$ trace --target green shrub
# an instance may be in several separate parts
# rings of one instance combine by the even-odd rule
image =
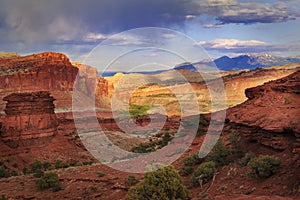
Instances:
[[[92,165],[93,163],[92,159],[91,161],[86,161],[82,162],[82,165],[85,165],[83,166],[88,165]]]
[[[216,172],[217,172],[216,165],[213,161],[208,161],[210,162],[205,162],[199,165],[199,166],[195,171],[192,176],[191,181],[191,185],[194,187],[199,186],[200,184],[199,180],[201,179],[204,182],[202,183],[206,183],[211,180]]]
[[[28,173],[30,171],[26,168],[23,168],[22,171],[24,175]]]
[[[16,171],[12,171],[11,174],[11,176],[18,176],[18,173]]]
[[[44,171],[40,169],[37,169],[34,173],[34,177],[39,178],[40,178],[44,175]]]
[[[251,177],[258,178],[263,178],[261,179],[267,178],[271,176],[277,172],[280,166],[280,160],[272,156],[264,155],[266,156],[261,156],[251,159],[248,165],[250,168],[250,169],[248,173]]]
[[[240,164],[243,166],[247,166],[249,162],[253,157],[254,159],[254,154],[250,152],[251,153],[246,153],[246,155],[240,160]]]
[[[286,105],[291,103],[291,99],[290,101],[289,97],[285,97],[284,104],[286,104]]]
[[[233,154],[234,154],[239,157],[242,157],[244,153],[243,152],[241,142],[241,138],[239,134],[237,133],[230,133],[229,136],[229,140],[231,144],[232,150],[231,150]]]
[[[206,156],[205,161],[213,161],[216,165],[217,168],[221,168],[223,166],[228,164],[229,162],[228,155],[230,155],[230,152],[224,144],[223,145],[222,139],[219,139],[219,140],[214,147],[210,153]]]
[[[204,131],[204,127],[208,126],[209,124],[209,123],[205,117],[204,115],[200,114],[199,123],[199,124],[197,132],[196,137],[200,137],[201,136],[205,133]]]
[[[37,170],[41,170],[42,168],[42,163],[38,160],[36,160],[36,161],[30,164],[31,170],[32,174],[33,173]]]
[[[90,190],[95,192],[96,190],[97,192],[98,188],[94,186],[90,186]]]
[[[130,189],[126,196],[126,200],[145,200],[149,199],[154,200],[182,200],[191,199],[188,191],[182,184],[181,178],[176,170],[173,166],[168,166],[155,171],[146,173],[144,177],[144,182],[142,182],[135,187]]]
[[[70,166],[68,164],[61,161],[62,160],[57,160],[55,163],[55,169],[66,168]]]
[[[125,183],[127,186],[131,186],[136,184],[140,181],[139,180],[136,176],[132,175],[128,175],[127,179],[126,179]]]
[[[47,170],[51,170],[52,169],[52,165],[48,162],[44,162],[42,163],[43,169]]]
[[[183,160],[185,166],[192,166],[196,164],[200,164],[202,160],[200,159],[197,153],[194,154],[190,156],[188,156],[184,158],[184,162]]]
[[[98,177],[102,177],[106,174],[102,172],[101,172],[97,172],[98,176]]]
[[[7,200],[6,196],[3,194],[2,195],[0,198],[0,200]]]
[[[129,107],[129,113],[131,117],[136,117],[140,116],[147,115],[147,113],[150,108],[150,106],[144,105],[130,104]]]
[[[38,189],[43,190],[51,188],[55,192],[61,190],[61,185],[57,174],[53,172],[47,172],[49,173],[45,173],[41,178],[36,180],[36,185]]]
[[[5,178],[9,177],[9,174],[6,170],[5,166],[1,166],[0,169],[0,178]]]
[[[188,175],[192,173],[193,173],[193,167],[191,166],[186,166],[184,165],[181,170],[180,172],[184,175]]]
[[[18,168],[18,164],[16,163],[15,162],[12,166],[12,167],[17,168]]]
[[[52,167],[50,163],[48,162],[44,162],[42,163],[41,161],[37,160],[36,161],[30,164],[31,169],[30,172],[31,173],[35,173],[39,174],[41,173],[40,171],[48,170],[52,169]],[[28,172],[27,168],[26,170],[26,174]],[[24,170],[26,169],[23,169],[23,172],[25,175]]]

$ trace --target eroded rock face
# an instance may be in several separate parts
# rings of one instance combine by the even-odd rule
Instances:
[[[6,115],[3,121],[1,129],[1,140],[9,146],[12,147],[25,146],[33,144],[33,142],[43,143],[50,140],[53,135],[57,134],[58,121],[56,116],[54,112],[54,105],[53,103],[55,99],[51,96],[49,92],[40,91],[42,92],[24,93],[14,93],[4,97],[4,101],[7,101],[5,112]]]
[[[66,55],[60,53],[48,52],[36,54],[24,56],[9,58],[0,58],[0,111],[4,109],[5,103],[2,98],[12,93],[23,92],[50,91],[54,98],[56,99],[55,104],[56,111],[72,110],[72,93],[75,79],[79,71],[82,71],[79,75],[81,79],[84,79],[85,83],[82,88],[83,95],[85,95],[90,87],[91,82],[95,82],[99,81],[99,89],[97,90],[98,94],[96,94],[97,98],[101,99],[101,97],[107,96],[107,81],[98,75],[96,69],[91,68],[87,70],[81,70],[79,66],[72,64]]]
[[[294,152],[300,153],[300,123],[299,121],[300,115],[299,111],[300,107],[300,70],[288,76],[274,81],[267,82],[263,85],[247,89],[245,92],[248,99],[247,101],[239,105],[228,110],[228,117],[231,122],[244,126],[250,127],[254,127],[256,131],[251,131],[247,136],[252,140],[257,141],[262,144],[278,150],[284,150],[292,146]]]

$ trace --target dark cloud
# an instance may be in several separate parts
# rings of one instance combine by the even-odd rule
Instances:
[[[266,3],[265,4],[253,3],[245,3],[224,8],[222,10],[217,16],[217,20],[224,24],[235,23],[251,24],[252,23],[272,23],[283,22],[296,19],[297,14],[289,10],[286,4],[282,2],[277,2],[279,3],[274,3],[270,4]]]
[[[217,21],[216,26],[209,22],[200,22],[203,26],[208,28],[221,27],[221,24],[238,23],[246,24],[255,23],[265,23],[282,22],[295,19],[298,14],[290,9],[286,4],[282,2],[266,4],[267,3],[245,3],[234,0],[146,0],[90,0],[82,1],[76,0],[72,1],[66,0],[0,0],[0,41],[2,44],[14,42],[34,44],[38,42],[51,43],[65,43],[69,41],[80,42],[92,42],[86,40],[90,36],[95,36],[97,42],[102,33],[104,39],[111,34],[134,28],[151,26],[168,27],[183,27],[185,24],[197,19],[197,16],[206,15],[212,16]]]

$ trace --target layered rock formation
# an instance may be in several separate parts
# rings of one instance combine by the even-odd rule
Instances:
[[[130,92],[132,92],[130,102],[139,105],[162,105],[169,116],[174,115],[181,115],[181,109],[177,98],[172,91],[173,90],[180,91],[183,99],[190,100],[190,94],[187,90],[187,87],[192,86],[193,89],[198,98],[199,113],[207,113],[212,111],[210,106],[211,100],[210,94],[203,79],[199,73],[190,71],[185,69],[181,69],[177,71],[168,71],[156,74],[126,74],[118,73],[111,77],[107,77],[109,92],[108,91],[110,97],[115,88],[122,88],[118,91],[117,95],[120,101],[125,101],[124,98]],[[296,64],[293,64],[265,69],[259,69],[248,71],[242,71],[226,72],[220,73],[223,79],[224,87],[226,94],[226,107],[232,107],[243,102],[248,99],[245,95],[245,89],[261,85],[266,82],[284,77],[296,71],[300,64],[300,63]],[[162,82],[165,86],[158,84],[146,84],[138,88],[134,88],[137,81],[135,80],[144,80],[145,83],[150,82],[154,83],[157,82]],[[178,73],[184,76],[188,82],[187,83],[178,78]],[[212,75],[207,74],[207,78],[213,78]],[[118,82],[122,82],[122,84],[118,84]]]
[[[39,139],[39,144],[41,140],[42,142],[49,141],[49,139],[57,133],[58,121],[54,112],[54,106],[53,102],[55,99],[51,96],[49,92],[42,92],[26,93],[14,93],[4,97],[4,101],[7,101],[5,112],[6,115],[3,121],[1,129],[1,140],[5,142],[9,147],[27,146],[37,141],[34,139]]]
[[[85,95],[90,87],[89,83],[99,81],[99,89],[97,89],[99,100],[103,96],[107,96],[107,89],[106,80],[105,80],[93,72],[95,76],[91,77],[90,74],[90,70],[80,70],[78,66],[73,66],[66,55],[58,53],[47,52],[43,53],[35,54],[27,56],[0,59],[0,110],[3,110],[5,103],[1,100],[10,93],[21,92],[50,91],[53,96],[56,100],[55,103],[56,111],[70,110],[72,106],[72,94],[74,82],[79,71],[82,71],[79,75],[80,78],[85,80],[85,85],[82,85],[82,94]]]
[[[248,100],[242,104],[228,110],[228,117],[230,121],[237,124],[242,127],[248,127],[249,131],[246,135],[250,140],[255,141],[278,150],[284,150],[290,147],[296,152],[300,153],[300,121],[299,123],[300,113],[299,111],[300,107],[300,70],[288,76],[274,81],[268,82],[261,86],[247,89],[245,93],[248,98]]]

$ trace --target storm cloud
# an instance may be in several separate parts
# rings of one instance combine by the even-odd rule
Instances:
[[[282,22],[296,19],[299,13],[292,10],[283,2],[271,3],[245,3],[234,0],[204,0],[200,1],[188,0],[153,0],[149,1],[133,0],[89,0],[83,1],[49,0],[0,0],[1,5],[0,10],[0,41],[3,43],[12,41],[16,42],[25,43],[45,42],[52,43],[71,41],[75,43],[82,41],[86,41],[91,42],[94,37],[95,40],[104,39],[114,33],[134,28],[154,26],[165,27],[184,27],[185,24],[204,14],[212,16],[217,21],[217,25],[207,25],[204,21],[201,25],[208,28],[219,27],[223,24],[238,23],[244,24],[259,23],[267,23]]]

